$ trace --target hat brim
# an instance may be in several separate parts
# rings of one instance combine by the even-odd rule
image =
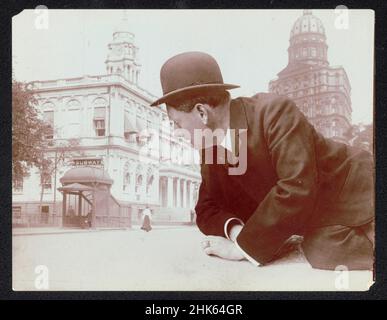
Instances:
[[[188,96],[196,95],[199,91],[206,92],[211,92],[215,91],[228,90],[241,87],[237,85],[227,84],[203,84],[199,85],[191,86],[175,90],[166,94],[152,103],[150,106],[157,106],[164,103],[172,102],[177,100],[181,100],[183,97]]]

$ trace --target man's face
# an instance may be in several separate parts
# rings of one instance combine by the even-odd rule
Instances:
[[[207,115],[203,116],[203,113],[196,106],[189,112],[179,111],[175,108],[167,106],[167,110],[170,120],[174,121],[178,129],[182,129],[186,131],[189,136],[191,140],[192,145],[196,148],[200,148],[200,145],[194,141],[194,134],[195,130],[203,130],[209,127],[204,124],[205,122],[204,117],[207,117]]]

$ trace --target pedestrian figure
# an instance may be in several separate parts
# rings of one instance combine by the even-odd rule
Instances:
[[[91,228],[92,211],[92,210],[91,208],[83,221],[82,227],[85,228]]]
[[[143,221],[141,229],[147,232],[148,232],[152,229],[151,224],[151,211],[148,206],[143,210]]]

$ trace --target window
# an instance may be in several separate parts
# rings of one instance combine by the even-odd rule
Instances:
[[[105,128],[106,110],[106,100],[102,98],[97,98],[94,102],[94,125],[96,136],[105,136],[106,132]]]
[[[39,222],[46,224],[48,223],[49,217],[49,206],[47,205],[43,205],[41,208],[41,221]]]
[[[307,56],[307,48],[303,48],[302,51],[302,56],[305,57]]]
[[[54,111],[44,111],[43,116],[43,120],[46,124],[47,125],[47,129],[45,133],[45,138],[48,139],[53,139],[54,133]]]
[[[97,136],[104,136],[105,134],[105,107],[96,107],[94,110],[94,124],[96,135]]]
[[[133,116],[129,111],[125,110],[124,115],[124,135],[125,139],[129,142],[136,142],[136,135],[137,131],[134,123]]]
[[[140,174],[137,175],[136,184],[136,192],[137,194],[140,193],[141,188],[143,181],[143,176]]]
[[[129,190],[130,182],[130,176],[129,167],[129,163],[126,163],[124,167],[123,174],[123,191],[127,191]]]
[[[317,55],[317,53],[316,48],[312,47],[314,48],[311,48],[311,55],[312,57],[316,57]]]
[[[69,109],[67,112],[68,117],[69,121],[68,120],[69,125],[68,128],[68,132],[67,136],[68,138],[73,137],[79,137],[80,135],[80,109]]]
[[[23,180],[22,178],[20,179],[15,179],[13,182],[13,190],[16,192],[22,192],[23,190]]]
[[[51,190],[52,188],[52,181],[51,176],[47,175],[46,175],[44,176],[43,176],[41,181],[44,190]]]
[[[151,169],[149,169],[147,173],[147,179],[146,192],[149,193],[152,188],[154,179],[154,177],[153,173]]]
[[[141,145],[142,145],[146,144],[149,140],[149,132],[147,128],[147,123],[145,119],[141,117],[137,116],[136,121],[136,126],[138,134],[136,138],[137,138],[137,142]]]
[[[12,212],[13,218],[18,219],[20,219],[22,216],[21,210],[21,206],[12,206]]]
[[[124,175],[123,191],[127,191],[129,190],[130,180],[130,173],[128,172],[127,171]]]
[[[105,120],[94,120],[94,124],[96,133],[96,136],[105,136]]]

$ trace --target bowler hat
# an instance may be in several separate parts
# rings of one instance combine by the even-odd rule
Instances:
[[[239,87],[240,86],[223,83],[222,75],[219,67],[215,59],[211,56],[205,53],[199,52],[186,52],[177,55],[166,61],[162,67],[160,73],[160,78],[163,92],[163,96],[151,104],[151,106],[156,106],[163,103],[173,103],[173,101],[180,101],[186,97],[192,97],[200,95],[204,92],[207,94],[215,91],[222,91]]]

